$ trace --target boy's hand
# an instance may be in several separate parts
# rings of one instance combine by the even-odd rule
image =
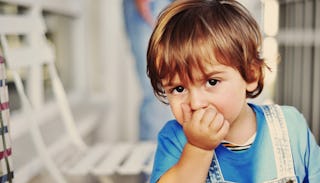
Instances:
[[[207,109],[202,109],[192,112],[188,105],[182,104],[183,120],[182,126],[186,136],[189,143],[195,146],[205,150],[212,150],[216,148],[226,136],[229,130],[229,121],[225,120],[223,115],[216,110],[215,108],[211,107],[205,108]]]

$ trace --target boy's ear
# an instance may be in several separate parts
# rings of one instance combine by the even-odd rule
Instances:
[[[257,66],[253,65],[253,67],[252,65],[248,74],[247,88],[246,88],[248,92],[251,92],[257,89],[258,85],[259,79],[261,75],[262,74],[260,69]]]
[[[248,92],[252,92],[257,89],[258,85],[258,80],[254,80],[256,81],[248,82],[247,81],[247,85],[246,89]]]

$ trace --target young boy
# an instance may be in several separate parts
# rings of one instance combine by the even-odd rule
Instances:
[[[266,67],[264,60],[260,58],[261,34],[256,22],[245,8],[234,0],[177,0],[165,9],[160,16],[149,43],[147,58],[147,70],[156,96],[164,102],[169,104],[176,119],[168,122],[159,133],[158,142],[151,182],[169,183],[232,182],[246,183],[257,182],[297,182],[320,183],[320,149],[307,125],[303,116],[294,107],[276,105],[262,106],[247,103],[247,98],[254,98],[262,92],[264,76],[263,71]]]

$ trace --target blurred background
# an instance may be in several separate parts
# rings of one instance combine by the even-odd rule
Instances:
[[[66,92],[71,111],[80,130],[88,146],[96,144],[112,145],[120,143],[140,143],[139,132],[139,107],[143,96],[135,66],[135,61],[126,31],[122,0],[0,0],[0,17],[17,14],[21,15],[26,14],[35,4],[41,8],[41,17],[46,28],[45,35],[47,40],[54,49],[55,65],[59,76]],[[266,71],[265,89],[260,97],[251,101],[258,103],[277,103],[283,105],[293,105],[303,113],[318,142],[320,142],[320,16],[320,0],[241,0],[260,24],[264,37],[262,53],[272,71]],[[7,67],[7,84],[9,88],[11,141],[13,152],[13,166],[15,170],[25,170],[26,174],[25,179],[15,179],[21,182],[55,182],[43,168],[30,134],[28,120],[23,116],[21,99],[18,95],[11,70]],[[49,68],[45,65],[37,69],[20,69],[19,71],[26,89],[37,112],[43,137],[48,147],[54,144],[55,139],[64,135],[64,129],[53,100],[52,84],[49,78]],[[141,173],[138,177],[126,176],[118,177],[88,174],[80,178],[74,175],[71,182],[142,182]],[[24,44],[24,36],[8,35],[8,43],[17,46]],[[41,75],[41,80],[36,76]]]

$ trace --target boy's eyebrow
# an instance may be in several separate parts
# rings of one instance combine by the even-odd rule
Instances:
[[[211,76],[212,75],[224,73],[227,71],[224,70],[215,70],[205,73],[206,76]]]
[[[176,83],[169,81],[171,82],[166,82],[163,86],[163,88],[168,87],[174,86],[179,84],[178,83],[177,81]]]
[[[200,81],[217,74],[222,74],[226,72],[227,71],[220,69],[222,70],[218,69],[216,70],[214,70],[209,72],[203,73],[203,75],[204,77],[197,79],[196,80]],[[182,81],[176,82],[173,81],[175,80],[170,80],[169,82],[165,82],[163,85],[163,88],[168,87],[179,85],[181,82]]]

